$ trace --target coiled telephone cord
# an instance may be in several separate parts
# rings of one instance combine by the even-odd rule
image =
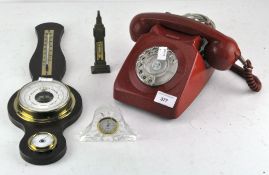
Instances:
[[[261,90],[262,86],[261,82],[257,76],[253,75],[252,71],[253,69],[253,67],[250,60],[244,60],[243,57],[240,57],[239,59],[243,65],[243,68],[235,64],[230,68],[230,70],[237,74],[246,80],[246,82],[251,90],[257,92],[259,92]]]

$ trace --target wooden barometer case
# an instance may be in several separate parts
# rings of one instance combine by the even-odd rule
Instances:
[[[44,23],[36,26],[36,31],[38,39],[38,44],[29,64],[30,72],[32,76],[32,82],[25,85],[12,95],[8,103],[8,111],[10,120],[18,127],[24,130],[25,134],[21,140],[19,146],[21,156],[26,161],[33,164],[42,165],[53,163],[63,157],[66,151],[66,141],[63,135],[64,129],[76,121],[80,115],[82,110],[82,99],[78,92],[72,87],[61,82],[61,80],[66,70],[66,63],[65,58],[60,47],[60,42],[65,28],[61,25],[56,23]]]

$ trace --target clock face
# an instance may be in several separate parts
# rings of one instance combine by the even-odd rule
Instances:
[[[60,108],[66,104],[70,98],[69,90],[68,90],[67,86],[60,82],[58,81],[53,80],[49,81],[34,81],[25,85],[20,91],[19,94],[19,102],[20,106],[27,110],[31,111],[40,112],[48,112],[56,110]]]
[[[38,152],[45,152],[54,149],[57,143],[57,139],[56,138],[53,134],[46,132],[40,132],[31,136],[28,141],[28,145],[31,150]]]
[[[111,117],[104,117],[106,118],[102,118],[98,123],[97,126],[99,130],[102,134],[113,134],[117,132],[119,124],[117,120]]]
[[[160,47],[154,46],[156,47],[152,47],[145,50],[138,56],[136,64],[136,72],[137,76],[140,80],[142,82],[147,85],[152,86],[158,86],[166,83],[176,74],[178,67],[178,60],[174,52],[168,48],[166,47]],[[165,48],[165,50],[162,49]]]

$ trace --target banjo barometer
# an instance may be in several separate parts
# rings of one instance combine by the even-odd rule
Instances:
[[[23,159],[30,163],[39,165],[52,163],[60,159],[66,153],[66,141],[63,135],[63,130],[77,120],[81,113],[82,109],[82,100],[78,92],[70,86],[63,83],[61,81],[66,69],[66,65],[65,58],[60,47],[60,42],[65,28],[61,25],[56,23],[46,23],[36,26],[36,31],[38,39],[37,47],[30,61],[29,66],[33,81],[25,85],[19,90],[13,94],[9,101],[8,106],[9,118],[18,127],[25,131],[25,134],[21,140],[19,146],[21,155]]]

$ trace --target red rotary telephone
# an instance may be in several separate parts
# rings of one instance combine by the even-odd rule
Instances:
[[[199,93],[212,75],[214,69],[223,70],[230,69],[245,78],[250,88],[254,91],[259,91],[261,88],[261,84],[258,78],[252,74],[252,67],[249,60],[245,61],[242,56],[237,44],[233,39],[221,33],[210,26],[184,16],[180,16],[168,13],[143,13],[134,17],[130,25],[130,32],[132,40],[136,42],[121,69],[114,83],[114,99],[160,115],[167,118],[177,118],[191,103]],[[234,64],[238,59],[243,63],[244,67],[242,68]]]

